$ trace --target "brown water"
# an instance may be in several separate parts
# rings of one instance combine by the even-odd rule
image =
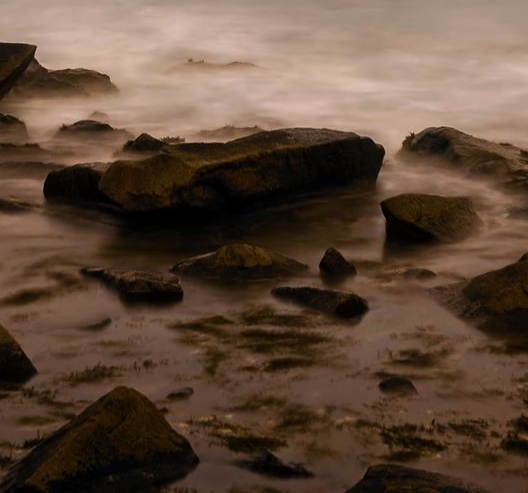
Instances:
[[[452,172],[398,162],[394,154],[407,132],[445,123],[490,139],[526,145],[526,51],[525,7],[517,2],[404,2],[302,2],[227,2],[110,1],[71,6],[66,0],[51,0],[38,16],[28,16],[34,2],[23,0],[0,6],[0,31],[5,40],[37,43],[39,60],[48,67],[83,66],[108,72],[122,91],[117,98],[84,101],[32,101],[5,106],[25,120],[34,139],[46,143],[58,126],[88,116],[93,110],[107,111],[113,124],[137,132],[192,137],[198,130],[227,124],[264,126],[326,126],[368,134],[387,147],[387,157],[375,190],[331,191],[211,224],[151,228],[128,225],[101,213],[44,204],[41,187],[46,170],[0,166],[1,198],[16,197],[36,205],[28,214],[0,214],[0,322],[17,338],[40,372],[21,392],[8,392],[0,401],[0,454],[21,457],[23,441],[48,434],[118,383],[135,387],[164,409],[170,423],[190,440],[202,464],[177,486],[204,492],[260,491],[265,486],[281,491],[343,491],[357,481],[370,464],[397,459],[398,425],[413,423],[420,441],[409,464],[466,478],[496,491],[526,492],[526,460],[499,448],[508,430],[507,422],[523,413],[528,395],[528,355],[502,353],[502,345],[455,318],[429,298],[423,288],[472,276],[510,263],[527,251],[528,224],[507,214],[523,200],[496,190],[491,184],[459,176]],[[177,260],[239,240],[266,247],[309,264],[310,270],[304,278],[228,286],[181,277],[185,301],[170,307],[127,307],[101,285],[79,277],[79,268],[92,265],[166,272]],[[472,196],[485,225],[479,236],[455,245],[395,251],[386,248],[379,202],[390,195],[411,191]],[[371,310],[355,325],[277,302],[268,293],[277,284],[323,285],[316,266],[328,246],[333,246],[357,263],[359,275],[341,285],[368,299]],[[228,449],[229,437],[247,433],[246,426],[259,436],[283,440],[276,452],[285,461],[303,462],[315,475],[314,479],[282,481],[257,476],[235,465],[248,454]],[[166,70],[190,57],[221,63],[242,59],[259,65],[257,70],[206,73],[181,70],[167,75]],[[419,391],[413,398],[383,396],[377,386],[383,373],[409,374]],[[425,267],[440,274],[426,283],[406,282],[400,274],[408,267]],[[45,287],[50,296],[19,305],[5,302],[10,296]],[[111,151],[96,150],[75,157],[80,162],[111,159]],[[185,401],[170,401],[165,396],[183,387],[192,387],[195,393]],[[230,320],[227,324],[187,323],[218,314]],[[83,370],[97,367],[104,378],[82,383]],[[419,350],[427,356],[420,365],[405,350]],[[96,332],[85,327],[109,318],[110,322]]]

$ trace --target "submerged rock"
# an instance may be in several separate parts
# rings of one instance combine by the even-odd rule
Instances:
[[[403,492],[426,493],[487,493],[484,489],[467,483],[457,478],[441,474],[429,472],[424,470],[395,465],[382,464],[369,467],[362,480],[345,493]]]
[[[34,206],[33,204],[13,198],[5,199],[0,198],[0,213],[10,213],[27,212],[31,210]]]
[[[177,273],[208,278],[219,278],[228,280],[261,279],[295,275],[301,273],[307,269],[306,265],[297,261],[260,247],[247,244],[230,244],[221,247],[215,252],[181,261],[174,265],[171,271]]]
[[[506,143],[495,143],[469,135],[456,129],[444,126],[427,128],[416,134],[412,134],[405,139],[400,152],[400,156],[405,159],[413,159],[434,158],[472,175],[479,175],[492,177],[503,183],[516,184],[528,184],[528,154],[525,150]]]
[[[381,202],[381,208],[386,220],[387,238],[407,241],[428,242],[453,242],[462,240],[470,236],[483,223],[476,213],[470,200],[465,197],[447,197],[432,195],[407,193],[392,197]]]
[[[239,466],[250,471],[267,476],[284,479],[301,478],[312,478],[314,474],[307,470],[303,465],[295,463],[285,463],[269,451],[264,451],[263,453],[248,460],[241,461],[237,462]]]
[[[183,291],[181,286],[177,277],[170,275],[164,275],[156,273],[130,270],[105,269],[94,267],[96,268],[82,268],[81,273],[87,276],[99,279],[105,284],[118,292],[125,302],[141,302],[164,303],[176,302],[182,300],[183,296]]]
[[[91,405],[75,418],[43,441],[25,457],[12,467],[0,486],[0,491],[7,493],[22,491],[45,493],[64,491],[84,493],[115,493],[140,491],[184,477],[200,462],[188,441],[173,430],[154,404],[136,390],[125,387],[118,387]]]
[[[343,255],[335,248],[328,248],[325,253],[319,264],[319,268],[323,276],[326,277],[336,279],[354,275],[357,273],[356,269],[352,263],[345,259]]]
[[[34,57],[36,46],[26,44],[12,43],[0,43],[0,99],[8,93],[19,78],[24,72]]]
[[[278,298],[291,301],[310,308],[336,315],[343,318],[354,318],[364,315],[369,309],[367,301],[354,293],[350,292],[333,290],[322,289],[311,287],[281,287],[272,289],[271,293]]]
[[[0,143],[15,143],[28,141],[29,137],[25,123],[14,116],[0,113]]]
[[[405,279],[420,280],[428,280],[436,277],[437,273],[429,269],[421,268],[409,268],[403,272],[403,276]]]
[[[378,385],[380,391],[386,394],[399,395],[412,395],[417,394],[417,390],[412,381],[405,377],[397,375],[392,375],[382,380]]]
[[[38,372],[18,343],[4,327],[0,324],[0,383],[23,383]]]
[[[183,218],[191,211],[212,215],[225,211],[240,210],[240,207],[289,197],[293,194],[320,190],[330,186],[342,186],[359,181],[375,182],[382,163],[385,150],[369,138],[350,133],[324,129],[308,129],[297,128],[263,132],[226,143],[191,143],[172,146],[164,153],[139,161],[117,161],[110,166],[100,182],[100,190],[125,211],[135,212],[170,211],[176,219],[178,212]]]
[[[434,297],[453,311],[456,315],[482,329],[498,335],[521,334],[526,334],[528,329],[527,321],[528,317],[528,261],[519,261],[501,269],[485,273],[470,280],[433,288],[430,291]]]

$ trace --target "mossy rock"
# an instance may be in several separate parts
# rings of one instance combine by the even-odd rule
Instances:
[[[75,418],[43,441],[25,457],[15,464],[0,485],[0,491],[7,493],[27,491],[42,493],[68,492],[91,493],[113,493],[143,491],[154,485],[158,485],[184,477],[200,462],[188,441],[172,429],[155,405],[139,392],[127,387],[118,387],[91,405]]]
[[[381,202],[381,208],[386,220],[387,239],[391,239],[415,242],[455,242],[465,239],[475,232],[483,223],[475,211],[471,201],[466,197],[448,197],[433,195],[408,193],[392,197]]]
[[[36,50],[36,46],[26,44],[12,43],[0,43],[0,99],[9,92],[12,87],[28,66],[33,59]]]
[[[207,278],[215,278],[233,281],[241,280],[270,278],[295,275],[305,271],[307,266],[295,260],[257,246],[246,244],[229,244],[221,247],[215,252],[181,261],[174,265],[171,270],[176,273]]]
[[[303,193],[317,191],[329,186],[342,186],[359,181],[375,182],[382,164],[385,150],[369,138],[352,133],[323,129],[295,128],[263,132],[225,143],[194,143],[182,144],[165,149],[163,153],[141,161],[118,161],[112,164],[100,182],[100,190],[124,210],[131,212],[147,212],[167,210],[183,215],[191,210],[211,214],[217,214],[222,211],[235,211],[244,206],[289,196],[293,193]]]
[[[397,465],[382,464],[373,466],[368,469],[361,481],[347,491],[346,493],[359,493],[398,492],[405,493],[409,492],[418,493],[486,493],[486,490],[474,485],[471,485],[457,478],[445,475]]]
[[[18,343],[4,327],[0,324],[0,383],[23,383],[37,373],[37,371],[33,364],[24,352]]]
[[[528,334],[526,320],[528,320],[528,261],[519,261],[503,268],[485,273],[470,280],[430,289],[433,296],[449,308],[458,316],[484,330],[499,335],[523,335]]]

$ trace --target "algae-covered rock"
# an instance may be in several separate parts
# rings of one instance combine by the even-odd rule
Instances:
[[[307,269],[306,265],[295,260],[257,246],[245,244],[228,244],[220,248],[215,252],[181,261],[174,265],[171,271],[182,274],[208,278],[217,278],[235,281],[237,280],[270,278],[295,275],[301,273]]]
[[[336,248],[328,248],[325,253],[319,264],[319,268],[323,276],[328,278],[337,279],[355,275],[357,272],[353,264],[346,259]]]
[[[84,268],[81,270],[82,274],[99,279],[109,287],[117,291],[123,300],[127,302],[140,302],[167,303],[179,301],[183,298],[183,291],[178,278],[172,275],[166,275],[150,272],[131,270],[105,269],[94,267],[96,268]]]
[[[407,193],[392,197],[381,202],[381,208],[386,220],[386,230],[388,238],[415,242],[453,242],[463,240],[475,232],[482,223],[474,209],[471,200],[465,197],[447,197],[432,195]]]
[[[12,43],[0,43],[0,99],[7,94],[26,69],[34,57],[36,46],[26,44]]]
[[[519,184],[526,184],[528,180],[528,153],[523,149],[507,143],[497,143],[475,137],[450,127],[429,127],[416,134],[412,134],[405,139],[399,154],[404,159],[419,160],[425,162],[433,158],[471,175],[479,175],[492,177],[502,183]]]
[[[486,493],[486,490],[474,485],[469,484],[457,478],[445,475],[397,465],[382,464],[373,466],[368,469],[361,481],[347,491],[346,493],[373,493],[384,492],[405,493],[409,492],[418,493]]]
[[[528,318],[528,261],[519,261],[503,268],[485,273],[470,280],[430,289],[433,296],[453,311],[456,315],[482,329],[499,335],[518,334],[528,334],[528,326],[526,322]]]
[[[91,405],[75,418],[43,441],[25,457],[15,464],[4,479],[0,487],[2,493],[29,491],[36,493],[68,492],[89,493],[119,493],[143,491],[150,487],[183,478],[200,462],[188,441],[172,429],[155,405],[136,390],[125,387],[118,387]]]
[[[307,307],[326,312],[344,318],[355,318],[364,315],[369,309],[367,301],[356,294],[351,292],[334,290],[322,289],[311,287],[280,287],[272,289],[271,293],[278,298],[291,301]]]
[[[1,324],[0,327],[0,383],[22,383],[38,372],[18,343]]]
[[[238,210],[243,206],[291,196],[291,194],[317,191],[330,186],[342,186],[359,181],[375,182],[382,163],[385,149],[369,138],[350,133],[324,129],[308,129],[297,128],[262,132],[226,143],[191,143],[172,146],[163,153],[141,161],[118,161],[112,164],[102,178],[99,186],[102,192],[127,212],[145,212],[169,210],[176,216],[183,216],[191,210],[209,214],[217,214],[223,211]]]

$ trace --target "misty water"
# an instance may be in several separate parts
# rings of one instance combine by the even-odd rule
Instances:
[[[120,90],[118,96],[87,99],[1,101],[0,110],[23,118],[34,141],[47,145],[60,125],[88,117],[94,111],[106,112],[113,126],[139,133],[194,139],[197,131],[229,125],[263,127],[327,127],[369,135],[388,151],[375,190],[341,189],[296,199],[277,206],[205,224],[136,226],[99,211],[45,203],[41,190],[48,168],[0,165],[1,198],[17,197],[36,206],[28,214],[0,214],[0,322],[17,338],[40,372],[21,392],[6,392],[0,401],[0,454],[20,458],[24,441],[49,434],[115,385],[132,385],[165,410],[168,421],[189,440],[202,462],[190,476],[169,487],[209,492],[281,491],[342,492],[356,482],[371,464],[401,459],[384,432],[409,423],[425,441],[407,464],[458,476],[498,491],[526,492],[526,459],[503,451],[499,444],[508,431],[508,421],[522,415],[528,394],[528,355],[503,353],[500,343],[472,328],[436,304],[423,289],[473,276],[512,263],[528,250],[528,223],[508,213],[523,204],[523,199],[495,188],[492,184],[442,169],[399,161],[396,152],[407,133],[445,124],[490,140],[528,147],[528,55],[527,4],[514,0],[419,1],[415,0],[242,1],[94,0],[87,2],[18,0],[0,3],[0,41],[36,43],[38,61],[48,68],[85,67],[108,73]],[[168,307],[126,306],[110,291],[79,276],[79,268],[95,265],[166,272],[179,259],[211,251],[232,241],[244,241],[274,250],[308,264],[309,274],[299,279],[227,285],[181,277],[184,302]],[[403,191],[471,196],[485,225],[477,236],[458,244],[397,251],[387,249],[379,201]],[[371,311],[355,325],[278,302],[268,295],[277,284],[324,285],[318,274],[318,261],[331,245],[356,262],[359,275],[339,285],[368,299]],[[283,441],[276,452],[283,460],[302,463],[315,474],[313,479],[283,481],[260,476],[236,466],[247,454],[226,447],[227,437],[242,429]],[[377,389],[382,374],[401,373],[411,376],[419,392],[411,398],[389,398]],[[306,344],[261,347],[266,341],[247,340],[250,329],[261,329],[266,338],[291,329]],[[70,162],[112,161],[114,149],[95,147],[76,151]],[[405,281],[400,274],[410,267],[430,268],[440,275],[426,282]],[[184,64],[190,58],[220,65],[236,61],[254,64],[233,69],[202,70]],[[97,366],[110,369],[105,377],[95,382],[75,382],[75,375]],[[19,294],[44,288],[50,295],[18,304],[4,302]],[[404,363],[411,349],[431,356],[425,365]],[[195,393],[187,400],[169,400],[167,394],[191,386]],[[272,363],[287,357],[303,364],[277,370]],[[191,321],[219,315],[229,319],[227,325]],[[105,321],[97,330],[87,328]]]

